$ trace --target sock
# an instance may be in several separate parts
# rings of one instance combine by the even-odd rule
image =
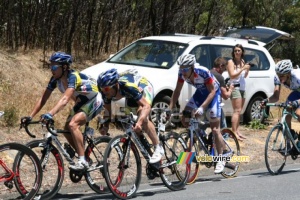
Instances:
[[[83,162],[87,162],[85,160],[85,156],[79,156],[79,161]]]

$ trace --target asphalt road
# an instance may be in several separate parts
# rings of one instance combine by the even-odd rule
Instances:
[[[148,199],[163,200],[170,199],[174,200],[191,199],[203,199],[207,200],[214,199],[231,200],[262,199],[266,200],[299,199],[300,197],[300,193],[298,192],[300,183],[300,164],[287,164],[280,175],[273,176],[268,173],[266,168],[255,170],[240,172],[236,178],[226,179],[219,175],[200,176],[194,184],[186,186],[184,190],[174,192],[167,189],[161,182],[159,178],[156,179],[146,184],[141,184],[136,195],[133,199]],[[96,194],[89,189],[88,186],[84,187],[81,186],[76,188],[76,184],[74,187],[68,188],[62,188],[59,194],[56,195],[53,199],[57,200],[76,199],[85,200],[108,199],[116,199],[113,195],[109,194],[102,195]]]

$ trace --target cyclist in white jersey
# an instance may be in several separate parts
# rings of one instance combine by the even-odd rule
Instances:
[[[288,60],[283,60],[279,62],[278,62],[275,67],[276,75],[274,78],[274,83],[275,87],[274,92],[272,96],[268,98],[263,100],[261,104],[262,104],[263,107],[267,102],[273,103],[271,102],[277,102],[279,99],[281,87],[279,86],[282,85],[288,88],[292,91],[287,98],[286,102],[291,104],[296,109],[295,113],[298,117],[298,121],[300,121],[300,73],[300,69],[293,69],[292,61]],[[287,116],[286,120],[287,120],[289,126],[291,129],[291,116]]]
[[[186,105],[184,110],[196,110],[196,115],[203,115],[206,110],[209,115],[207,118],[210,120],[210,126],[215,139],[216,148],[218,153],[222,155],[224,144],[220,130],[220,123],[221,109],[220,105],[221,99],[221,93],[218,81],[215,78],[211,73],[206,67],[199,66],[196,62],[195,56],[190,54],[186,54],[178,57],[177,63],[179,66],[178,80],[175,89],[171,98],[170,109],[173,109],[178,99],[183,86],[184,82],[190,84],[196,88],[196,92]],[[224,170],[225,162],[221,161],[216,164],[215,173],[220,173]],[[184,116],[182,120],[184,126],[188,126]]]

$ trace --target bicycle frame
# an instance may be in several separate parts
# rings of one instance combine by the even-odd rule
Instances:
[[[12,181],[15,176],[15,174],[12,170],[8,168],[4,161],[1,159],[0,160],[0,166],[2,166],[2,167],[7,173],[3,176],[0,177],[0,182],[4,182],[4,183],[6,186],[5,182],[10,181]]]
[[[294,111],[290,106],[285,103],[267,103],[266,106],[270,106],[283,107],[282,116],[280,120],[280,122],[278,122],[282,127],[283,130],[282,131],[284,135],[284,136],[288,137],[297,151],[299,154],[300,152],[300,148],[298,148],[294,139],[292,135],[289,127],[286,121],[286,117],[289,116],[290,116],[295,119],[298,119]],[[290,111],[286,108],[289,108],[293,110],[291,111]]]

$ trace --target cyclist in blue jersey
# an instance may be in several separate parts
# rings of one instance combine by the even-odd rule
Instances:
[[[135,70],[129,70],[119,74],[116,69],[111,69],[100,74],[97,81],[99,89],[103,96],[105,110],[109,113],[105,113],[104,117],[110,119],[111,117],[111,101],[115,101],[119,100],[124,97],[126,98],[126,109],[132,108],[136,109],[136,112],[138,116],[138,119],[133,129],[137,134],[141,133],[142,129],[148,134],[155,148],[155,150],[149,161],[151,163],[155,163],[160,161],[164,153],[163,149],[159,143],[159,140],[155,130],[154,124],[148,119],[150,113],[154,95],[153,87],[151,83],[144,77],[140,76]],[[109,120],[101,127],[100,134],[106,134],[108,130],[109,126]]]
[[[46,103],[56,86],[63,95],[53,108],[48,113],[41,115],[41,121],[49,120],[69,103],[70,100],[74,100],[75,104],[68,117],[66,122],[65,129],[69,130],[72,134],[64,134],[69,143],[76,151],[79,157],[78,163],[68,166],[72,169],[77,170],[82,170],[87,169],[89,165],[84,156],[84,149],[83,138],[80,127],[93,118],[100,112],[103,106],[103,102],[101,94],[98,91],[96,80],[89,77],[70,68],[72,61],[71,55],[61,52],[55,52],[50,58],[52,76],[45,91],[42,96],[35,105],[31,114],[27,117],[23,117],[21,121],[31,121],[34,116],[39,112]]]
[[[196,110],[196,115],[200,116],[206,113],[208,114],[207,119],[211,120],[210,121],[210,126],[215,139],[216,148],[220,155],[223,153],[224,144],[220,130],[220,123],[221,109],[220,105],[221,101],[221,94],[220,87],[218,82],[208,69],[199,65],[196,61],[195,56],[190,54],[186,54],[178,57],[177,63],[179,66],[178,80],[175,89],[171,98],[170,109],[174,108],[177,101],[181,92],[184,82],[186,82],[196,88],[196,91],[183,110]],[[220,173],[224,170],[225,163],[224,161],[220,161],[216,163],[215,173]],[[184,126],[187,126],[187,120],[183,117],[182,121]]]

